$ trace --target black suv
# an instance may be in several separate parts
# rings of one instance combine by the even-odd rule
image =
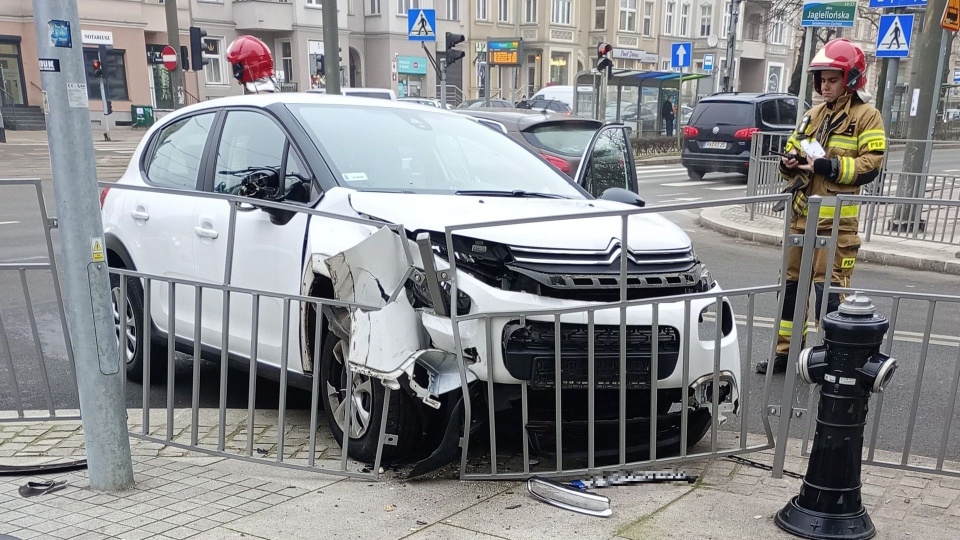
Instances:
[[[714,172],[732,172],[746,175],[750,160],[752,135],[757,132],[791,133],[796,124],[799,98],[793,95],[782,93],[751,93],[728,92],[718,93],[702,98],[695,108],[688,123],[683,129],[684,142],[681,153],[681,164],[686,168],[691,179],[700,181],[704,174]]]

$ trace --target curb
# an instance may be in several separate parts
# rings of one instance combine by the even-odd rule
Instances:
[[[858,255],[858,260],[868,262],[903,268],[954,275],[960,275],[960,258],[956,261],[947,261],[932,257],[899,252],[891,250],[889,246],[882,247],[865,243],[861,248]],[[701,227],[732,237],[769,245],[780,246],[782,242],[782,235],[760,227],[740,223],[723,217],[723,212],[736,206],[707,208],[701,211],[698,222]]]
[[[641,158],[635,157],[635,165],[639,166],[659,164],[665,165],[676,164],[680,164],[681,160],[680,156],[657,157],[653,157]]]

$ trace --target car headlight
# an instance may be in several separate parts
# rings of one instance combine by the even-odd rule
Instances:
[[[710,271],[703,266],[699,279],[694,287],[695,292],[707,292],[713,289],[716,284],[715,280],[713,280]]]

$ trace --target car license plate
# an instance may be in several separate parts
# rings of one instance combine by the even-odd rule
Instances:
[[[726,149],[727,143],[719,141],[708,141],[704,143],[704,148],[709,149]]]

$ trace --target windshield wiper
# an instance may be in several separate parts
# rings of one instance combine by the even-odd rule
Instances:
[[[456,195],[481,196],[514,197],[550,198],[553,199],[565,199],[568,198],[560,195],[527,191],[523,190],[502,191],[490,190],[460,190],[455,192]]]

